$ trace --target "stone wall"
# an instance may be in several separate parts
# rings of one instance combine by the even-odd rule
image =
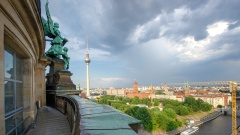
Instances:
[[[4,86],[4,49],[5,45],[6,45],[17,54],[20,56],[23,62],[21,63],[22,69],[23,81],[22,79],[23,89],[23,113],[24,125],[26,129],[35,118],[36,112],[37,109],[35,103],[37,100],[41,100],[44,105],[46,103],[45,90],[45,65],[47,64],[47,60],[43,56],[44,51],[45,47],[45,43],[43,30],[41,22],[41,18],[37,8],[34,0],[1,0],[0,3],[0,66],[0,134],[5,134],[5,119]]]

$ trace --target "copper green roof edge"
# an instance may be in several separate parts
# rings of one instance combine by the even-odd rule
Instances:
[[[67,95],[73,98],[77,101],[79,105],[78,105],[81,117],[85,117],[84,116],[89,117],[100,116],[104,117],[111,114],[112,115],[118,115],[123,118],[128,119],[127,125],[128,124],[137,124],[141,123],[141,121],[132,117],[133,116],[130,116],[108,105],[102,105],[98,104],[86,99],[81,98],[80,96],[74,95]],[[81,115],[83,114],[81,113],[84,109],[97,109],[103,107],[110,108],[108,109],[113,111],[105,112],[105,113],[100,111],[100,113],[94,113],[92,115],[90,111],[88,114],[87,116],[86,113],[83,113],[85,115]],[[85,108],[81,108],[81,107],[85,105]]]
[[[137,133],[130,129],[119,129],[117,130],[84,130],[79,133],[82,135],[137,135]]]
[[[123,115],[115,112],[109,112],[105,113],[98,113],[90,115],[81,115],[81,119],[102,119],[100,118],[107,120],[109,119],[119,121],[123,120],[124,121],[128,123],[129,124],[136,124],[141,122],[141,121],[136,119],[132,117],[127,115]]]
[[[135,124],[132,120],[125,117],[125,119],[122,115],[114,114],[110,114],[103,116],[104,115],[93,116],[89,116],[81,117],[80,126],[80,130],[95,129],[93,130],[100,129],[98,130],[103,129],[113,130],[116,129],[131,129],[130,124]]]
[[[99,130],[104,131],[104,130],[109,131],[113,131],[117,132],[114,134],[129,134],[127,133],[120,133],[123,129],[127,131],[130,130],[132,130],[130,126],[130,124],[136,124],[141,123],[141,121],[134,118],[128,115],[127,115],[116,109],[115,109],[108,105],[100,105],[93,102],[89,100],[81,98],[81,97],[74,95],[65,95],[65,97],[68,97],[74,99],[74,101],[78,103],[79,111],[81,119],[80,122],[80,131],[90,130],[94,130],[93,134],[94,133]],[[103,110],[100,109],[100,113],[95,114],[91,114],[91,110],[88,114],[90,115],[82,115],[84,109],[79,107],[83,107],[86,109],[91,109],[93,110],[98,109],[102,107],[108,108],[110,112],[105,112],[101,113]],[[129,132],[130,135],[136,132],[132,131],[129,131],[130,133]],[[107,133],[105,132],[104,132],[104,135]],[[112,134],[112,132],[108,133],[111,134]]]
[[[115,110],[108,108],[110,107],[100,106],[96,106],[93,108],[82,108],[81,111],[81,116],[94,114],[105,113],[114,112]]]

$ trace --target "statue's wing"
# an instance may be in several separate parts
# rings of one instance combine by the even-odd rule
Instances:
[[[47,23],[47,20],[43,17],[41,17],[43,26]]]
[[[53,29],[53,23],[50,13],[48,6],[48,0],[45,5],[46,13],[47,19],[49,20],[47,20],[49,31],[52,35],[56,36]]]
[[[46,19],[42,17],[41,20],[42,18],[42,23],[44,30],[44,32],[45,36],[49,36],[50,33],[48,23]]]

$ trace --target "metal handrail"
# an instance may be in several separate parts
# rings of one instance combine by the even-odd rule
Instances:
[[[78,112],[78,110],[76,105],[74,101],[75,100],[70,97],[65,95],[63,96],[58,95],[60,96],[56,96],[59,97],[65,98],[64,99],[64,101],[67,101],[74,109],[73,122],[74,120],[73,124],[72,131],[71,135],[73,135],[77,132],[75,131],[76,129],[76,123],[77,117],[76,119]]]
[[[77,112],[76,105],[74,101],[72,101],[71,97],[70,99],[71,101],[74,105],[74,121],[73,125],[72,134],[73,135],[75,134],[76,122],[76,118]]]

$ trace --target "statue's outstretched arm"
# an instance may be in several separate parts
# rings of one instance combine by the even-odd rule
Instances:
[[[53,35],[55,35],[54,32],[53,27],[53,23],[50,13],[48,6],[49,3],[48,0],[47,1],[45,5],[46,13],[46,14],[48,22],[48,24],[50,31]]]

